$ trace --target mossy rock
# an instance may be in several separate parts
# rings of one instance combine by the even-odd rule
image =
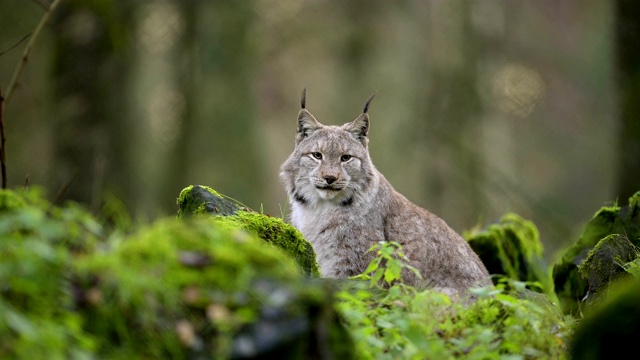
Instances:
[[[331,291],[321,283],[309,283],[295,262],[280,251],[241,231],[228,229],[214,219],[198,218],[181,221],[173,219],[160,221],[128,238],[117,242],[108,252],[95,254],[78,262],[79,282],[84,303],[82,310],[87,320],[87,330],[99,339],[115,339],[117,345],[98,349],[108,357],[130,358],[144,356],[151,358],[252,358],[256,357],[308,358],[317,347],[325,348],[336,358],[349,357],[350,341],[332,309]],[[156,344],[148,349],[142,348],[140,344]]]
[[[578,267],[587,257],[592,249],[604,238],[613,234],[625,235],[635,246],[640,246],[640,191],[630,198],[628,206],[620,206],[616,205],[601,208],[587,224],[577,242],[568,248],[560,260],[554,265],[552,273],[555,291],[564,312],[577,315],[581,312],[583,304],[582,300],[587,294],[589,285],[587,279],[583,278],[579,273]]]
[[[614,285],[605,299],[586,311],[585,317],[578,326],[573,337],[571,348],[572,360],[592,360],[616,357],[616,354],[626,354],[631,357],[637,352],[637,343],[640,338],[640,280],[635,279],[630,281],[623,281]]]
[[[578,267],[579,275],[588,282],[588,291],[584,301],[591,305],[607,287],[612,283],[622,278],[632,276],[625,269],[624,265],[640,258],[640,253],[636,247],[623,235],[617,234],[612,234],[602,239],[589,253],[587,257]]]
[[[315,358],[319,348],[330,358],[353,358],[353,344],[333,308],[333,289],[331,284],[305,277],[297,264],[280,250],[245,232],[230,228],[211,218],[161,219],[129,236],[118,232],[107,236],[103,228],[87,212],[72,204],[56,207],[38,197],[13,194],[22,205],[0,213],[0,344],[0,358],[22,359],[115,358],[127,359],[152,358],[242,359],[259,358],[279,358],[294,359]]]
[[[240,206],[231,200],[227,199],[210,187],[198,185],[191,185],[182,190],[177,200],[178,207],[178,218],[193,216],[194,215],[211,213],[209,214],[228,216],[235,215],[240,208]]]
[[[542,254],[543,248],[539,238],[539,232],[533,223],[522,218],[516,214],[511,213],[505,215],[498,224],[490,225],[486,230],[466,233],[464,235],[470,245],[483,262],[490,274],[501,274],[518,281],[535,282],[540,283],[541,289],[534,287],[534,290],[542,291],[553,298],[553,293],[550,275],[547,270]]]
[[[225,197],[209,187],[196,185],[183,189],[177,201],[179,206],[178,217],[185,218],[197,215],[214,215],[219,223],[232,228],[240,228],[252,234],[281,249],[292,257],[308,276],[319,277],[320,275],[316,260],[315,253],[310,243],[304,239],[299,231],[279,218],[257,213]]]

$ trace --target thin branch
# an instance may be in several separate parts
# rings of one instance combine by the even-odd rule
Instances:
[[[2,56],[4,55],[18,46],[28,38],[30,37],[32,33],[31,32],[26,35],[20,40],[15,44],[5,50],[1,52],[0,51],[0,56]]]
[[[52,204],[57,205],[61,204],[67,192],[75,180],[79,177],[80,173],[79,170],[76,170],[73,176],[64,183],[58,191],[52,201]]]
[[[25,64],[27,63],[29,54],[31,50],[39,36],[42,30],[55,10],[63,0],[55,0],[50,4],[39,23],[34,31],[25,48],[21,59],[18,63],[14,72],[5,97],[4,102],[8,103],[10,99],[19,77]]]
[[[4,116],[4,99],[2,96],[2,91],[0,87],[0,167],[2,179],[2,189],[6,189],[7,187],[6,162],[5,164],[6,159],[5,154],[5,141],[4,120],[3,122]]]
[[[37,0],[30,0],[33,2],[37,4],[42,7],[42,8],[46,10],[48,8],[49,4],[48,5],[45,1]]]

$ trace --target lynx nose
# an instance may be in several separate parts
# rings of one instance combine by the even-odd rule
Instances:
[[[338,179],[334,176],[328,175],[323,177],[325,179],[326,183],[330,185],[336,181]]]

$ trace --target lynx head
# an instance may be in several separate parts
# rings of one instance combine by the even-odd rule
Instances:
[[[294,151],[284,163],[281,168],[280,178],[284,183],[291,200],[302,205],[315,205],[327,201],[345,206],[350,205],[370,186],[375,173],[368,151],[368,137],[369,123],[368,108],[373,97],[373,93],[366,101],[363,112],[356,119],[341,126],[323,125],[306,109],[306,89],[302,92],[301,109],[298,116]]]

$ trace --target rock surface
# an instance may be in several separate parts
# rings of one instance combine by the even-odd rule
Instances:
[[[463,234],[470,245],[482,260],[490,274],[501,274],[518,281],[535,282],[540,284],[544,293],[552,297],[553,293],[550,278],[542,254],[543,250],[538,231],[533,223],[511,213],[504,216],[499,223],[491,225],[485,230]]]
[[[613,206],[601,208],[587,224],[578,241],[566,250],[563,256],[553,267],[553,278],[555,290],[564,312],[579,315],[584,305],[583,301],[589,290],[589,281],[579,272],[579,266],[589,255],[592,249],[602,240],[608,236],[614,234],[622,235],[628,238],[630,242],[636,246],[640,246],[640,191],[630,198],[627,206]],[[609,282],[605,278],[602,282]],[[591,284],[596,280],[592,278]]]

